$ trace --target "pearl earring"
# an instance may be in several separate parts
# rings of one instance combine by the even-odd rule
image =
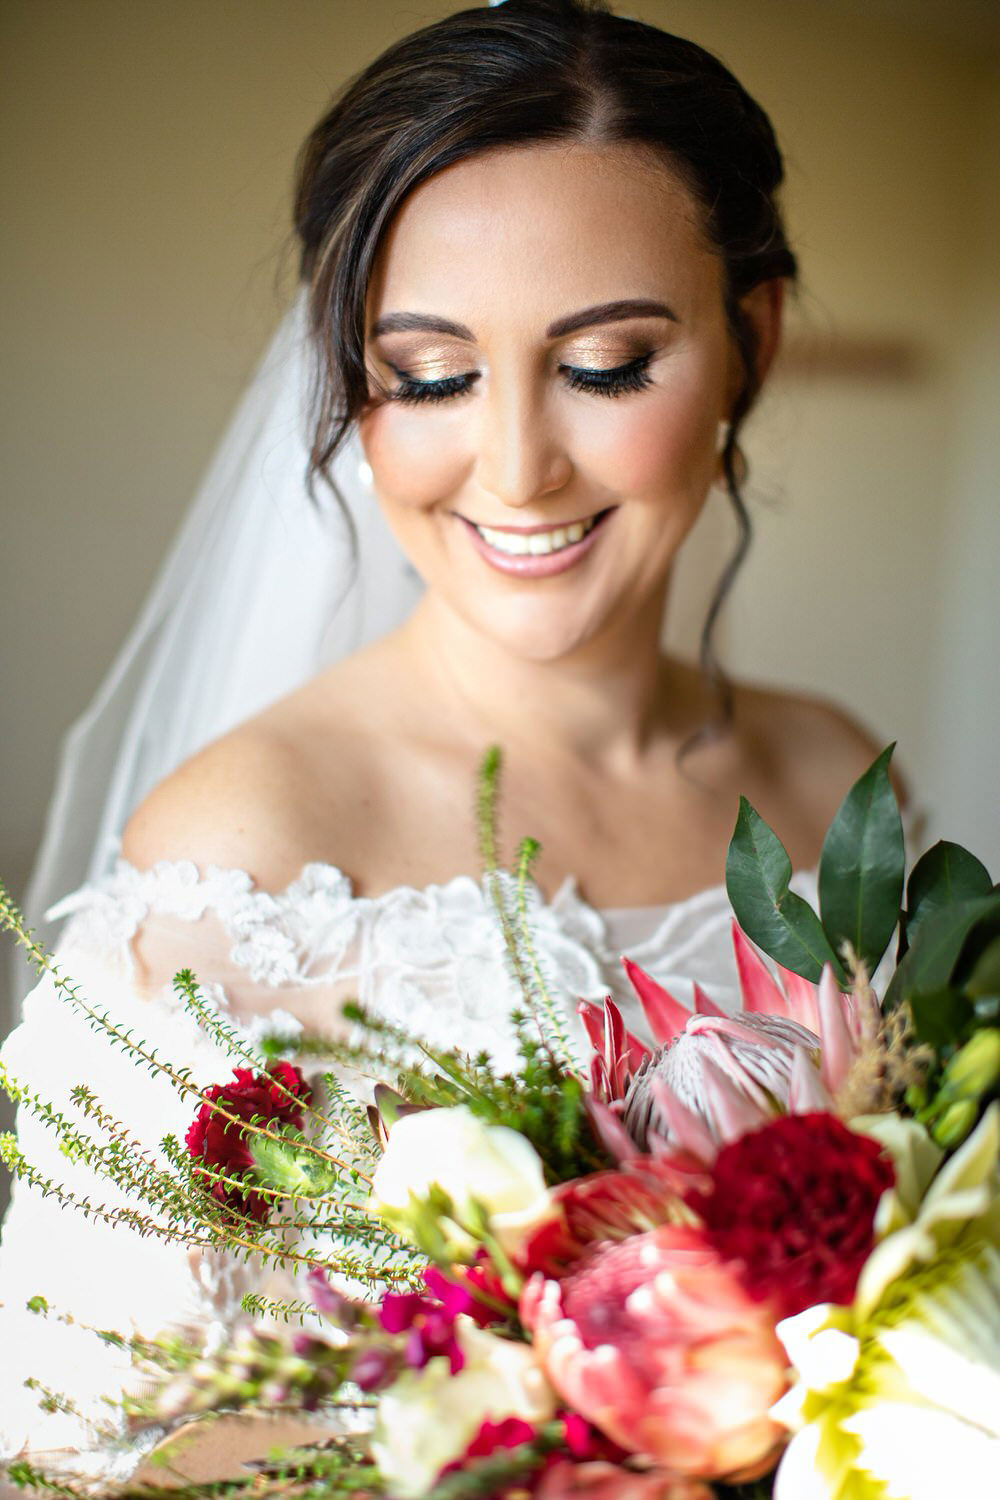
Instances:
[[[729,421],[720,421],[717,426],[716,445],[716,453],[721,453],[725,447],[729,436],[731,425]]]
[[[369,488],[373,487],[373,472],[371,467],[367,460],[361,460],[358,465],[358,474],[362,484]]]

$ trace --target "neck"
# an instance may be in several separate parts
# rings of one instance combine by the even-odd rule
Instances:
[[[663,718],[665,671],[660,639],[667,584],[627,620],[613,623],[599,636],[558,659],[538,661],[517,656],[467,624],[439,599],[427,593],[398,635],[420,680],[447,700],[453,722],[458,721],[478,744],[491,740],[507,746],[529,743],[534,755],[569,754],[593,765],[625,772],[640,762]]]

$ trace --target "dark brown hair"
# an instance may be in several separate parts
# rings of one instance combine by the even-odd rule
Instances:
[[[754,328],[741,312],[739,299],[769,278],[796,278],[797,261],[787,242],[777,195],[784,176],[782,158],[769,118],[720,60],[691,41],[610,12],[602,0],[507,0],[501,5],[461,10],[398,41],[345,86],[303,145],[297,165],[294,222],[301,245],[300,272],[310,291],[310,324],[318,361],[310,477],[329,480],[332,457],[370,398],[365,356],[365,304],[369,280],[383,236],[407,195],[421,182],[450,164],[491,148],[560,141],[635,143],[657,152],[679,176],[702,209],[704,234],[723,262],[725,311],[745,374],[721,457],[725,481],[739,527],[738,543],[717,585],[701,635],[701,664],[719,696],[723,724],[731,719],[731,690],[712,652],[712,632],[722,603],[749,545],[752,526],[741,491],[747,466],[738,442],[741,425],[757,395]]]

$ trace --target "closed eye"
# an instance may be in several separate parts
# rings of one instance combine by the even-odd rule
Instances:
[[[558,368],[567,376],[567,381],[571,388],[609,396],[618,396],[630,391],[640,391],[653,383],[647,369],[653,355],[651,351],[619,366],[604,370],[596,370],[563,365]]]
[[[599,370],[560,364],[559,369],[571,389],[611,397],[642,390],[653,383],[647,368],[654,354],[650,351],[620,366]],[[412,404],[446,400],[467,394],[480,376],[480,372],[471,372],[431,381],[417,381],[395,366],[390,366],[400,383],[389,393],[389,399]]]
[[[389,394],[390,399],[410,403],[431,402],[444,400],[468,393],[475,381],[481,377],[478,371],[448,377],[432,381],[417,381],[394,366],[389,366],[400,382]]]

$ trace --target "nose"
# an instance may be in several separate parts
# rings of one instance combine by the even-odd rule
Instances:
[[[563,488],[572,473],[570,457],[552,422],[547,420],[540,397],[527,384],[492,390],[481,406],[476,459],[476,477],[481,488],[511,508],[523,508],[538,499]]]

